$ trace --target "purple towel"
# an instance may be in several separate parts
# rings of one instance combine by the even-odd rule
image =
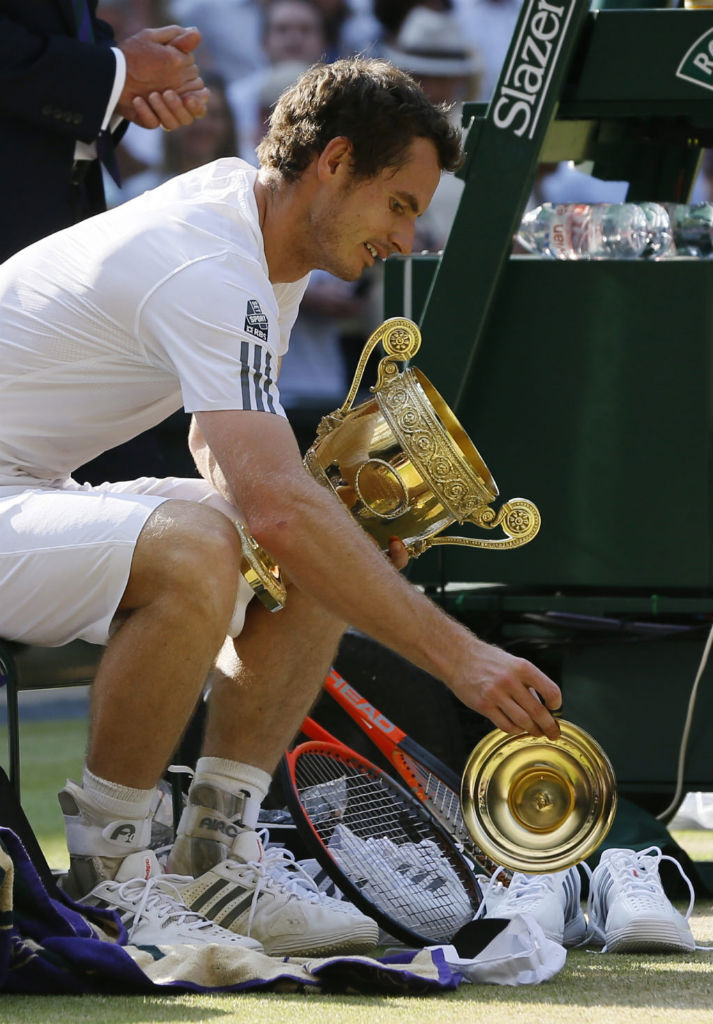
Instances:
[[[53,896],[45,887],[19,838],[11,829],[0,827],[0,991],[33,994],[110,994],[224,991],[289,988],[291,982],[295,991],[425,994],[456,988],[462,977],[448,966],[439,950],[380,960],[363,957],[335,957],[320,959],[272,958],[246,950],[227,950],[235,959],[234,983],[205,985],[188,956],[183,963],[175,951],[184,948],[126,946],[126,932],[114,912],[88,911],[69,900],[59,889]],[[149,976],[153,967],[160,982]]]

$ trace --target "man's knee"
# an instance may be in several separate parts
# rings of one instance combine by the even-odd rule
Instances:
[[[231,615],[234,607],[242,554],[239,536],[233,523],[222,513],[207,506],[179,500],[169,500],[160,505],[148,518],[136,543],[129,580],[120,607],[126,609],[139,607],[163,593],[173,595],[177,600],[207,604],[218,616]]]

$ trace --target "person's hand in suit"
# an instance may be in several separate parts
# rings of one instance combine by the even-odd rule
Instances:
[[[193,54],[201,39],[198,29],[173,26],[144,29],[118,44],[126,60],[126,80],[115,112],[145,128],[153,129],[160,126],[168,131],[189,123],[205,114],[208,95]]]

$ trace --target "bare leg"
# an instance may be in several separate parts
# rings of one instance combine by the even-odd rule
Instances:
[[[180,501],[167,501],[150,516],[137,542],[129,582],[118,610],[127,614],[107,647],[92,688],[91,728],[87,765],[97,776],[130,787],[149,789],[156,784],[180,738],[226,634],[235,602],[241,551],[237,533],[227,517],[210,508]]]
[[[243,630],[235,642],[236,656],[230,674],[216,671],[211,691],[203,751],[205,755],[244,762],[271,773],[317,697],[332,662],[345,625],[297,590],[289,589],[286,607],[273,615],[255,601],[250,605]]]
[[[259,807],[280,759],[318,695],[345,625],[299,591],[290,589],[284,610],[273,615],[254,601],[249,608],[244,628],[233,647],[225,645],[213,676],[203,748],[169,860],[169,871],[202,879],[198,888],[227,885],[232,864],[248,864],[261,859],[260,844],[255,830]]]

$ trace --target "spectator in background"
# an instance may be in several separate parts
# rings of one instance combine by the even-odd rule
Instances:
[[[228,82],[246,77],[264,66],[266,62],[262,45],[263,0],[167,0],[172,18],[182,24],[194,25],[200,30],[203,40],[198,52],[199,61],[204,70],[212,70],[219,74]]]
[[[285,361],[280,371],[279,382],[282,403],[303,455],[315,439],[318,424],[322,416],[338,408],[343,402],[349,387],[348,374],[350,361],[346,352],[345,334],[360,333],[362,346],[370,332],[363,327],[367,311],[366,288],[337,278],[325,271],[315,270],[312,274],[290,337],[291,359]]]
[[[453,0],[453,6],[463,25],[466,37],[471,45],[477,48],[483,57],[483,66],[479,92],[473,99],[487,101],[492,95],[503,65],[512,37],[522,4],[522,0]]]
[[[407,15],[400,28],[394,44],[385,46],[384,57],[415,77],[433,103],[444,103],[452,107],[451,118],[460,122],[462,102],[472,100],[479,91],[484,65],[481,53],[465,39],[461,21],[453,10],[437,10],[417,4]]]
[[[148,128],[169,128],[188,123],[205,112],[206,94],[192,53],[201,39],[198,31],[172,26],[144,30],[116,44],[110,24],[96,17],[96,2],[85,2],[78,19],[72,20],[73,5],[55,0],[0,0],[0,151],[13,157],[0,160],[0,191],[12,200],[0,205],[0,261],[38,239],[106,208],[97,153],[115,171],[114,144],[130,119]]]
[[[372,57],[381,56],[380,40],[383,28],[373,12],[372,0],[348,0],[349,12],[340,24],[338,45],[341,56],[361,54]]]
[[[222,157],[235,157],[238,151],[238,139],[232,111],[227,101],[225,81],[215,72],[204,72],[203,79],[209,92],[205,116],[179,132],[161,134],[162,158],[159,165],[134,175],[127,179],[119,197],[120,201],[126,201],[162,183],[172,177]]]
[[[571,160],[558,163],[545,163],[539,165],[532,192],[528,200],[526,210],[546,202],[569,203],[625,202],[629,182],[624,181],[599,179],[589,174],[584,167],[580,170]]]
[[[372,11],[380,26],[381,34],[380,42],[381,46],[380,55],[384,55],[383,47],[393,45],[406,18],[415,7],[423,7],[438,11],[447,11],[452,9],[452,0],[372,0]]]
[[[437,10],[424,6],[417,6],[405,17],[394,45],[385,47],[384,56],[398,67],[412,75],[419,83],[431,102],[449,106],[452,123],[461,124],[463,102],[474,98],[479,93],[483,66],[482,56],[467,42],[458,14],[452,10]],[[417,224],[414,250],[440,251],[444,246],[462,193],[463,182],[451,173],[442,174],[440,183],[429,207]]]
[[[123,38],[135,34],[145,28],[170,23],[174,18],[170,4],[167,0],[98,0],[97,9],[98,15],[112,26],[116,38]],[[180,24],[195,25],[191,20],[176,22]]]
[[[324,15],[315,0],[265,0],[262,43],[266,66],[246,77],[235,80],[228,86],[228,98],[234,113],[241,148],[239,155],[253,164],[257,163],[255,148],[264,134],[260,97],[266,82],[275,68],[282,64],[300,62],[304,67],[326,58],[327,36]]]
[[[373,56],[381,52],[375,44],[381,35],[380,25],[373,13],[371,0],[315,0],[323,13],[326,31],[328,61],[363,53]]]

